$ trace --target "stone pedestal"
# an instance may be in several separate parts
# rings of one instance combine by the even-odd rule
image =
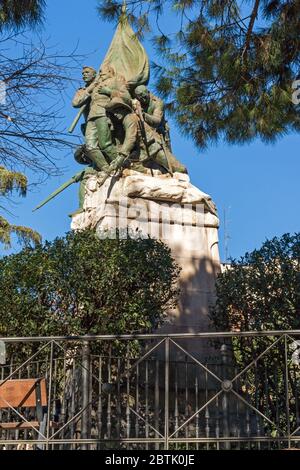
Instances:
[[[218,245],[218,230],[219,222],[215,206],[210,197],[191,184],[188,175],[175,173],[173,178],[168,175],[162,175],[154,171],[154,176],[142,174],[131,170],[124,170],[120,178],[110,178],[100,187],[101,177],[91,175],[86,182],[85,197],[83,212],[72,216],[72,229],[95,228],[100,236],[113,236],[117,229],[126,236],[127,229],[133,234],[158,238],[165,242],[171,249],[174,258],[182,269],[179,281],[181,292],[180,302],[177,309],[169,312],[169,321],[161,328],[160,333],[191,333],[211,330],[209,318],[209,307],[214,301],[214,287],[216,276],[220,269]],[[187,342],[180,340],[180,344],[203,361],[216,362],[219,356],[207,341],[191,340]]]

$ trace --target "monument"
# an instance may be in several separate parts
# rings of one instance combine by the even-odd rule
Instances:
[[[169,246],[174,258],[181,268],[179,283],[181,290],[180,301],[176,310],[169,313],[169,320],[160,331],[166,333],[180,333],[206,331],[210,330],[209,307],[214,300],[214,287],[216,276],[220,269],[218,246],[218,230],[219,222],[215,205],[209,196],[191,184],[186,167],[173,155],[169,127],[165,117],[163,101],[148,90],[150,69],[148,57],[142,45],[136,37],[128,22],[125,10],[121,17],[110,47],[98,72],[90,66],[84,66],[81,73],[85,85],[76,92],[72,103],[79,111],[69,131],[73,131],[82,115],[85,121],[81,126],[84,141],[75,152],[75,160],[86,167],[50,197],[56,194],[73,182],[80,182],[79,199],[79,209],[72,214],[71,229],[78,230],[93,228],[101,236],[115,236],[118,230],[119,236],[149,236],[159,238]],[[211,349],[207,348],[199,352],[201,357],[210,360]]]

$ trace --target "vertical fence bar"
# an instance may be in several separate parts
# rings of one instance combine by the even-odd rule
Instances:
[[[165,341],[165,431],[164,429],[165,435],[165,443],[164,448],[165,450],[169,450],[169,369],[170,363],[169,365],[170,357],[170,342],[169,338],[166,338]]]
[[[111,438],[111,400],[112,402],[110,389],[109,388],[109,392],[107,395],[107,408],[106,412],[107,420],[107,439],[110,440]],[[109,354],[107,364],[107,381],[110,385],[111,382],[112,366],[112,347],[110,342],[109,347]]]
[[[145,365],[145,436],[147,440],[146,445],[146,450],[150,449],[149,448],[148,440],[149,436],[149,367],[148,360],[146,360]]]
[[[135,400],[135,408],[137,415],[136,414],[135,431],[135,435],[138,439],[139,435],[139,420],[138,416],[140,409],[140,404],[139,406],[140,401],[139,394],[139,377],[140,371],[139,366],[137,363],[136,370],[136,381]]]
[[[209,436],[209,414],[208,407],[206,407],[204,416],[205,418],[205,434],[208,439]],[[207,403],[209,399],[208,388],[208,375],[206,369],[205,371],[205,399]],[[207,442],[206,447],[207,450],[209,450],[209,442]],[[209,364],[206,364],[206,368],[208,365]]]
[[[189,357],[185,356],[185,418],[186,420],[189,416],[189,402],[188,383],[188,358]],[[188,423],[185,427],[185,437],[188,438],[189,436],[189,425]],[[189,448],[189,444],[190,443],[186,442],[186,450],[190,449]]]
[[[70,380],[72,385],[71,390],[71,399],[70,410],[72,418],[74,416],[76,411],[75,406],[75,401],[76,381],[76,355],[74,355],[72,359],[72,371],[71,380]],[[71,434],[71,438],[75,438],[73,437],[76,436],[76,424],[74,420],[72,420],[70,428]],[[74,450],[77,446],[75,444],[71,444],[71,448]]]
[[[279,427],[280,427],[280,419],[279,400],[279,388],[278,383],[279,385],[279,380],[278,365],[275,369],[274,377],[275,383],[275,388],[276,406],[276,412],[275,410],[276,416],[276,426]],[[281,448],[280,441],[278,441],[277,446],[278,450],[279,449]]]
[[[50,352],[50,357],[49,378],[48,399],[47,410],[48,408],[47,417],[46,438],[47,438],[46,445],[46,449],[49,450],[49,442],[50,428],[51,408],[51,395],[52,391],[53,371],[53,357],[54,345],[53,341],[51,341]]]
[[[58,394],[57,391],[57,382],[58,384],[57,378],[58,360],[59,359],[54,359],[54,380],[53,391],[52,410],[52,415],[54,419],[56,418],[57,410],[57,398]]]
[[[257,362],[255,362],[255,407],[260,410],[259,399],[259,389],[264,384],[261,384],[259,380],[258,367]],[[255,417],[256,431],[256,436],[260,436],[260,423],[259,418],[260,418],[256,413]],[[256,444],[256,448],[260,451],[260,443],[259,440]],[[262,412],[264,412],[264,408],[262,408]],[[262,393],[263,395],[263,390]]]
[[[90,349],[88,341],[83,341],[82,350],[82,405],[83,411],[81,419],[81,439],[89,439],[89,426],[90,422],[89,403],[89,388],[90,366]],[[88,450],[88,444],[82,444],[81,447],[82,450]]]
[[[130,357],[129,343],[127,343],[126,354],[127,358],[126,359],[126,369],[127,373],[126,374],[126,434],[127,438],[130,438],[131,428],[131,424],[130,403],[130,375],[128,371],[130,370],[130,366],[129,355]]]
[[[293,372],[294,390],[295,407],[295,411],[296,421],[295,419],[296,428],[298,428],[300,424],[300,420],[299,403],[298,383],[297,376],[299,376],[299,369],[298,371],[295,365],[293,368]]]
[[[91,353],[91,348],[89,348],[89,385],[88,392],[89,390],[89,395],[88,402],[89,400],[88,412],[89,416],[88,431],[88,437],[91,438],[94,436],[95,430],[94,425],[95,427],[95,420],[92,418],[95,416],[93,406],[93,383],[94,367],[94,363],[93,356]],[[94,444],[89,444],[89,450],[95,450]],[[90,342],[89,345],[90,347]]]
[[[98,361],[98,407],[97,411],[98,429],[98,439],[100,440],[102,436],[102,356],[99,356]],[[101,445],[102,444],[98,443],[98,449],[101,449]]]
[[[179,393],[178,388],[178,367],[176,366],[176,362],[173,363],[173,364],[175,371],[175,375],[174,392],[175,396],[174,401],[174,422],[175,430],[178,428],[179,424],[179,419],[178,396]],[[178,433],[176,433],[175,436],[176,439],[178,437]],[[178,449],[178,443],[176,443],[176,449]]]
[[[62,390],[61,410],[60,413],[60,419],[62,423],[65,423],[66,411],[66,383],[67,371],[66,356],[66,352],[64,349],[63,362],[63,371]],[[65,430],[64,429],[60,435],[63,440],[65,434]],[[64,445],[63,444],[60,446],[60,450],[64,449]]]
[[[198,410],[199,408],[199,395],[198,397],[199,391],[198,382],[198,378],[196,375],[195,380],[195,409]],[[196,431],[196,438],[199,438],[199,413],[197,413],[195,421]],[[197,441],[196,446],[196,450],[199,450],[199,444]]]
[[[4,380],[4,372],[5,364],[3,364],[1,368],[0,381]],[[5,430],[1,429],[0,430],[0,437],[2,441],[3,437],[3,436],[7,435],[6,434]],[[0,409],[0,421],[2,422],[3,417],[2,414],[2,409]],[[0,391],[1,393],[1,389],[0,387]]]
[[[240,406],[240,402],[238,399],[236,402],[237,407],[236,410],[236,418],[237,428],[236,430],[238,439],[242,434],[241,429],[243,425],[243,416],[241,416],[241,414],[240,410],[241,410]],[[240,392],[240,379],[238,379],[237,384],[237,391]],[[241,448],[241,444],[239,441],[237,444],[237,449],[240,450]],[[236,367],[234,367],[234,377],[238,372],[238,371]]]
[[[220,443],[219,439],[220,437],[220,418],[219,401],[219,397],[217,397],[216,402],[216,424],[215,428],[216,440],[216,449],[219,450],[220,448]]]
[[[121,438],[121,423],[122,419],[121,400],[121,393],[120,380],[117,380],[117,387],[116,394],[117,398],[116,407],[116,435]],[[119,372],[121,368],[121,359],[117,357],[117,372]],[[128,400],[128,395],[127,398]]]
[[[229,436],[229,419],[228,399],[227,392],[223,391],[221,405],[222,403],[223,423],[223,437],[228,438]],[[223,373],[222,376],[223,380],[226,380],[227,378],[228,369],[227,364],[227,345],[223,344],[221,348],[221,353],[223,369]],[[226,441],[224,445],[225,449],[228,450],[230,449],[230,442]]]
[[[155,361],[155,427],[158,431],[159,429],[159,399],[160,401],[159,392],[159,361],[157,358]],[[159,450],[159,444],[156,443],[155,446],[156,450]],[[156,437],[160,437],[159,436],[156,432]]]
[[[288,355],[287,346],[288,348],[287,341],[287,335],[284,335],[285,345],[285,388],[286,408],[287,431],[288,443],[288,448],[292,447],[291,446],[290,425],[290,416],[289,395],[289,388],[288,367]]]

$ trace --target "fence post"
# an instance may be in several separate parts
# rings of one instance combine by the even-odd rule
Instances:
[[[90,434],[89,430],[90,426],[90,411],[89,400],[90,392],[89,388],[90,366],[90,348],[89,341],[83,341],[82,350],[82,407],[83,411],[82,416],[81,435],[81,439],[88,439]],[[81,447],[82,450],[88,450],[89,446],[88,444],[82,444]]]
[[[164,446],[165,450],[169,450],[169,375],[170,347],[170,341],[168,337],[165,340],[165,431],[165,444]]]
[[[223,437],[228,438],[229,436],[229,405],[227,392],[224,389],[222,396],[221,404],[222,408],[223,422]],[[223,344],[221,347],[222,370],[222,374],[223,384],[228,380],[228,348],[226,344]],[[224,446],[226,450],[230,450],[230,442],[225,441],[225,445]]]
[[[288,448],[292,447],[291,446],[291,439],[290,420],[290,416],[289,395],[289,383],[288,362],[288,350],[287,335],[284,335],[285,355],[285,396],[286,414],[287,430],[288,444]]]

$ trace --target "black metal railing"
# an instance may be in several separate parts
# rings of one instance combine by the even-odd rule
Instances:
[[[300,446],[300,369],[298,355],[300,348],[300,331],[270,331],[266,332],[235,332],[162,335],[163,334],[139,335],[65,337],[0,338],[1,359],[0,372],[0,448],[5,449],[248,449],[274,449]],[[27,406],[21,391],[15,390],[29,379],[45,379],[46,387],[42,420],[38,420],[36,406]],[[14,405],[17,391],[20,395],[20,403]],[[9,396],[9,385],[14,384],[14,389]]]

